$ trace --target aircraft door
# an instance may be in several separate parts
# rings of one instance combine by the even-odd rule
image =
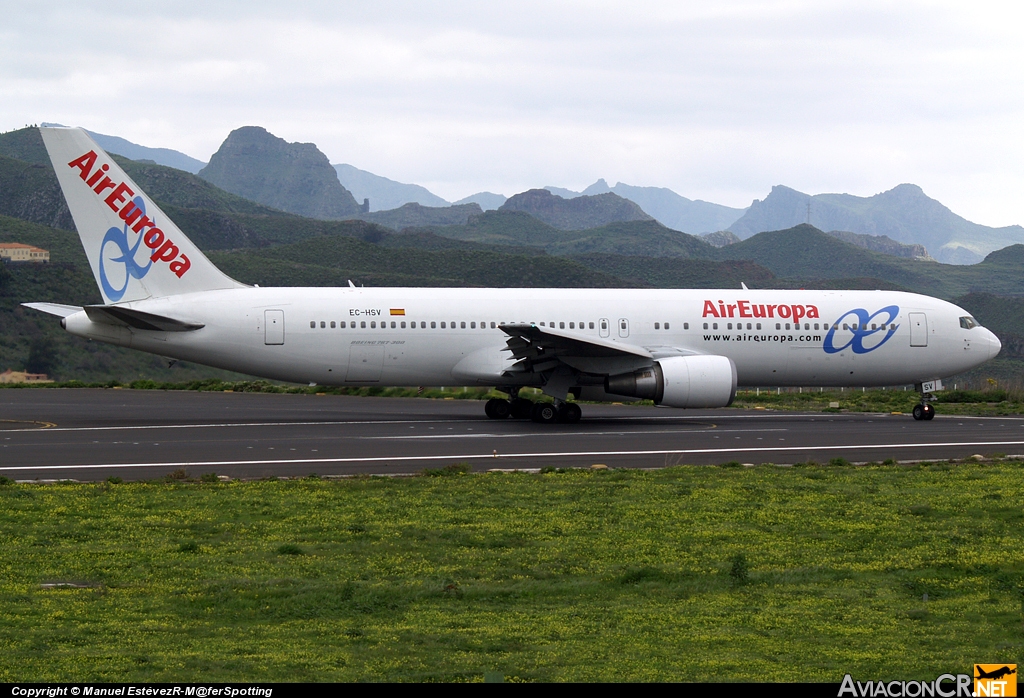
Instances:
[[[909,315],[910,329],[910,346],[915,347],[926,347],[928,343],[928,332],[927,319],[925,313],[918,313],[912,312],[907,315]]]
[[[629,336],[629,323],[628,319],[624,318],[620,318],[618,321],[618,332],[620,337],[625,338]]]
[[[599,322],[600,337],[607,338],[610,334],[610,323],[609,319],[605,318],[601,318]]]
[[[265,310],[265,345],[283,345],[285,340],[284,331],[284,310]]]

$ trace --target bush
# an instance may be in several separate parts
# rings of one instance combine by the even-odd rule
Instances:
[[[729,575],[736,585],[745,585],[749,580],[749,570],[747,560],[743,553],[738,553],[732,557]]]
[[[277,552],[280,555],[288,555],[295,556],[304,555],[305,553],[298,545],[292,544],[284,544],[278,547]]]
[[[219,482],[219,478],[215,472],[209,472],[207,473],[203,473],[200,477],[201,482],[208,483],[214,483]]]
[[[198,553],[200,549],[199,545],[194,541],[188,541],[180,543],[177,551],[180,553]]]
[[[459,476],[470,472],[470,466],[465,463],[456,463],[437,469],[425,468],[422,472],[423,476],[434,477]]]

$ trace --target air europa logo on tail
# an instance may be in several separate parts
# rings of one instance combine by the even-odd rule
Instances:
[[[720,299],[717,303],[705,299],[702,317],[731,318],[780,318],[798,321],[804,318],[815,319],[819,318],[818,306],[799,304],[754,304],[746,300],[739,300],[734,303],[726,303]]]
[[[128,265],[128,254],[127,239],[122,247],[122,258],[113,261],[123,261],[130,276],[140,278],[139,271],[144,275],[152,264],[160,262],[169,263],[169,270],[180,278],[189,270],[191,263],[188,258],[154,221],[147,216],[140,197],[131,198],[136,194],[127,184],[114,182],[106,173],[111,167],[106,163],[96,168],[97,156],[95,151],[90,151],[68,163],[69,167],[79,169],[81,179],[99,196],[110,190],[104,201],[124,222],[125,238],[129,227],[151,251],[149,264],[142,270],[135,264],[134,253],[139,247],[138,242],[131,248],[133,268]],[[117,298],[124,294],[123,288]]]

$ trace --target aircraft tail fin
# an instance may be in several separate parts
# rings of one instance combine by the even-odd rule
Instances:
[[[112,304],[192,292],[245,287],[215,267],[205,256],[159,208],[81,128],[43,127],[40,131],[105,303]]]

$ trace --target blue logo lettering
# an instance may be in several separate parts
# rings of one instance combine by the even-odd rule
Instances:
[[[865,309],[853,309],[841,316],[832,326],[825,338],[823,347],[825,352],[829,354],[837,353],[849,348],[856,354],[863,354],[873,351],[887,342],[895,333],[899,326],[891,323],[899,315],[899,306],[893,305],[881,309],[870,315]],[[851,331],[852,335],[846,343],[839,347],[834,346],[835,335],[843,320],[852,316],[857,319],[852,328],[848,331],[844,326],[844,332]],[[876,329],[869,329],[869,322],[883,314],[887,315],[885,319]],[[881,338],[877,337],[880,333],[885,333]],[[868,346],[864,346],[867,339]]]
[[[140,233],[134,245],[130,246],[128,241],[129,227],[127,221],[122,229],[112,226],[107,232],[101,244],[99,266],[101,286],[105,296],[112,302],[117,302],[124,296],[131,278],[141,279],[147,275],[153,263],[151,259],[147,259],[146,266],[140,266],[136,260],[136,254],[143,241],[143,237]],[[110,282],[105,265],[109,263],[124,264],[124,283],[119,288],[115,288]],[[105,254],[108,244],[114,245],[120,254],[107,260]],[[139,210],[145,216],[145,204],[141,197],[135,197],[132,202]]]

